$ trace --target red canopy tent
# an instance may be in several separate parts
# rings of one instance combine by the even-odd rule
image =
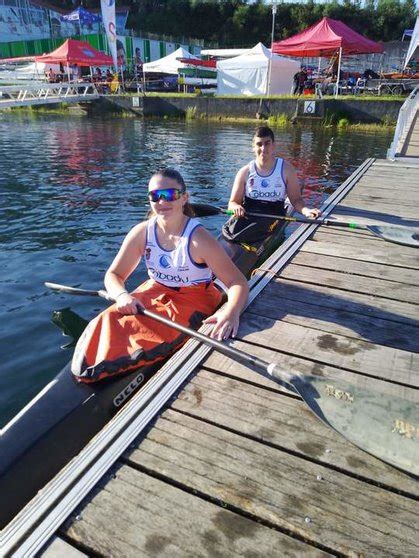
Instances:
[[[326,17],[300,33],[282,41],[272,43],[272,53],[297,57],[312,56],[329,56],[335,53],[338,49],[342,49],[341,53],[347,55],[373,53],[380,53],[384,51],[382,45],[364,37],[347,26],[343,22]]]
[[[384,49],[382,45],[364,37],[350,28],[341,21],[326,17],[300,33],[282,41],[272,43],[272,53],[298,57],[312,57],[331,56],[337,52],[339,53],[339,58],[337,76],[340,76],[341,59],[343,55],[348,55],[374,53],[382,53]],[[336,83],[335,96],[338,92],[338,79]]]
[[[96,66],[113,65],[113,58],[94,48],[88,43],[84,41],[79,41],[71,39],[67,39],[60,47],[50,53],[35,57],[35,62],[54,63],[61,63],[69,65],[76,64],[80,66]]]

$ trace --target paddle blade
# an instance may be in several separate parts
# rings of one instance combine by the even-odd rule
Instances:
[[[85,329],[88,323],[88,321],[83,318],[69,308],[66,308],[52,312],[52,322],[61,329],[63,335],[71,337],[72,341],[61,348],[67,348],[75,346],[79,338]]]
[[[365,227],[373,233],[373,234],[391,242],[414,247],[419,247],[419,228],[401,227],[382,225],[368,225]]]
[[[98,291],[95,291],[78,288],[68,286],[54,283],[50,282],[44,282],[44,285],[48,288],[55,291],[69,294],[85,296],[99,296]]]
[[[413,401],[355,386],[339,380],[313,377],[299,377],[291,382],[293,386],[300,394],[315,414],[356,446],[386,462],[414,475],[419,477],[419,405]]]
[[[196,203],[189,203],[192,208],[194,212],[196,217],[202,217],[219,215],[224,213],[224,211],[220,208],[208,204]]]

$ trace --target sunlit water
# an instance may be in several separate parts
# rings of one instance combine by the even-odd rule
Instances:
[[[225,206],[235,173],[252,158],[251,141],[253,125],[232,125],[191,121],[149,120],[114,118],[104,120],[78,116],[44,114],[35,116],[13,113],[0,114],[0,240],[1,244],[0,263],[0,425],[4,424],[52,378],[56,375],[71,357],[71,349],[64,350],[59,347],[67,341],[51,320],[52,310],[70,307],[85,318],[90,318],[105,307],[100,299],[58,295],[47,290],[42,283],[46,280],[86,288],[101,288],[104,275],[126,232],[146,215],[146,189],[149,176],[160,166],[174,166],[182,172],[194,200]],[[338,133],[332,129],[276,129],[278,152],[296,165],[308,202],[316,206],[341,183],[367,157],[383,157],[391,139],[391,133]],[[204,218],[204,224],[216,234],[223,221],[222,217]],[[132,287],[144,279],[144,270],[139,270],[128,284]]]

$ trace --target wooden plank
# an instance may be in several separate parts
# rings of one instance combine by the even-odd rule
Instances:
[[[255,314],[247,313],[242,321],[239,332],[240,338],[247,342],[273,348],[278,352],[309,359],[321,364],[325,364],[375,378],[380,378],[408,386],[419,387],[419,354],[378,345],[358,339],[341,336],[294,324],[278,321]],[[277,354],[276,362],[281,362],[281,355]]]
[[[400,270],[400,268],[387,265],[384,266],[378,263],[374,263],[351,259],[318,254],[304,251],[299,251],[293,258],[292,263],[319,269],[329,269],[366,277],[380,277],[389,281],[394,281],[400,284],[413,285],[419,284],[419,270],[407,269]]]
[[[363,175],[358,183],[380,190],[384,187],[389,188],[392,184],[393,188],[392,191],[394,196],[395,190],[395,180],[397,180],[397,184],[401,184],[414,191],[413,185],[416,178],[417,169],[397,169],[375,171]]]
[[[347,202],[351,207],[355,206],[361,208],[367,207],[368,204],[373,204],[379,216],[382,211],[392,215],[402,214],[403,215],[409,213],[415,200],[406,201],[405,203],[393,201],[395,200],[388,200],[370,195],[367,196],[354,196],[348,199]],[[413,219],[417,217],[417,213],[412,216]]]
[[[414,218],[400,217],[390,212],[382,212],[378,213],[372,210],[362,209],[351,206],[350,207],[338,206],[333,215],[336,219],[349,222],[354,221],[357,223],[366,225],[373,224],[394,226],[411,227],[415,228],[419,227],[419,220],[416,215]]]
[[[373,167],[386,169],[387,168],[407,168],[407,169],[416,167],[415,166],[415,164],[409,161],[403,161],[405,160],[397,161],[399,160],[393,161],[383,158],[379,158],[381,159],[375,159],[374,164],[373,162]]]
[[[348,245],[362,248],[365,252],[368,248],[372,252],[380,251],[385,251],[387,258],[393,258],[402,257],[409,258],[409,261],[415,261],[419,263],[418,247],[402,246],[385,240],[378,237],[371,232],[367,231],[369,236],[359,235],[357,230],[353,230],[351,234],[344,236],[336,236],[334,240],[332,235],[338,234],[333,230],[329,229],[327,233],[324,231],[325,227],[319,227],[312,238],[312,240],[322,242],[330,242],[341,245],[343,253]]]
[[[412,178],[406,178],[404,179],[400,176],[388,178],[380,177],[364,179],[358,183],[355,189],[350,192],[347,198],[351,198],[352,195],[357,196],[358,194],[365,195],[371,194],[372,195],[379,195],[397,202],[400,199],[396,197],[394,181],[396,181],[402,190],[404,195],[416,197],[415,183]]]
[[[374,163],[367,171],[371,173],[378,172],[398,174],[399,173],[405,175],[408,173],[413,174],[417,168],[416,163],[412,162],[407,162],[398,160],[393,162],[394,161],[388,161],[383,159]]]
[[[347,555],[397,556],[401,553],[414,555],[418,552],[416,503],[408,498],[391,493],[281,451],[189,417],[168,412],[158,422],[138,448],[130,454],[129,460],[161,475],[169,474],[177,482],[246,511],[309,540]],[[295,430],[284,414],[282,425],[292,437]],[[252,406],[249,410],[248,423],[253,410],[256,414],[264,411]],[[227,410],[227,422],[232,412]],[[206,390],[202,402],[207,401]]]
[[[368,210],[373,211],[376,213],[382,213],[394,216],[401,218],[410,218],[415,219],[418,215],[417,208],[410,206],[411,207],[403,206],[403,208],[399,208],[389,205],[380,205],[374,202],[362,201],[362,211]],[[353,205],[350,199],[343,199],[339,206],[340,208],[345,207],[350,207]]]
[[[173,404],[173,409],[228,429],[297,456],[301,458],[364,480],[372,484],[379,485],[411,497],[419,497],[419,486],[415,479],[358,448],[316,418],[299,399],[286,396],[281,392],[263,389],[258,385],[243,383],[241,376],[234,374],[234,378],[229,378],[219,375],[210,370],[201,370],[197,376],[185,387],[180,396]],[[224,373],[228,371],[226,358],[215,359]]]
[[[351,292],[369,294],[375,297],[386,298],[398,301],[403,301],[412,304],[419,304],[419,286],[413,285],[406,285],[392,281],[388,281],[379,277],[369,278],[344,273],[336,271],[317,269],[315,276],[313,273],[312,268],[299,265],[288,265],[281,273],[281,278],[312,284],[319,284],[325,287],[330,287]],[[419,308],[417,308],[417,314],[419,317]]]
[[[356,304],[352,313],[348,304],[345,309],[338,307],[329,307],[324,304],[317,304],[315,298],[309,296],[304,302],[291,296],[289,289],[284,289],[285,295],[280,298],[280,304],[272,304],[272,298],[263,296],[259,297],[252,304],[248,311],[288,323],[305,326],[325,332],[352,338],[361,339],[390,347],[407,351],[418,351],[419,328],[375,317],[368,314],[359,314]]]
[[[81,511],[81,519],[74,522],[64,530],[66,535],[86,545],[94,555],[134,557],[145,556],[173,557],[198,556],[302,556],[326,556],[323,552],[267,526],[258,523],[222,507],[224,500],[221,493],[216,499],[219,505],[211,503],[126,465],[116,471],[116,476],[105,483],[103,489],[94,495]]]
[[[340,236],[344,236],[348,237],[353,235],[354,229],[343,227],[339,227],[329,226],[321,226],[317,229],[315,234],[319,232],[326,234]],[[371,231],[360,229],[356,229],[356,233],[359,238],[363,238],[367,239],[372,240],[374,239],[378,241],[380,240],[377,236],[371,235]],[[350,222],[350,220],[346,219],[338,219],[341,221]]]
[[[378,478],[382,486],[401,492],[419,496],[419,487],[417,481],[347,442],[344,438],[327,427],[313,416],[305,405],[300,400],[301,406],[290,406],[288,399],[266,399],[264,394],[260,391],[260,387],[268,388],[272,392],[286,393],[286,389],[274,382],[256,374],[248,368],[214,351],[208,358],[198,376],[200,381],[210,382],[212,377],[205,375],[212,373],[227,375],[229,377],[213,380],[221,391],[229,392],[230,388],[235,388],[235,384],[230,382],[231,378],[256,386],[265,406],[274,408],[281,407],[284,400],[289,424],[293,424],[294,414],[315,421],[304,424],[291,435],[279,426],[277,431],[269,421],[270,411],[262,411],[260,419],[255,420],[252,413],[250,423],[252,429],[248,431],[248,419],[238,416],[235,425],[231,423],[223,425],[226,427],[275,445],[302,457],[376,483]],[[274,359],[286,370],[308,375],[319,373],[328,378],[340,377],[345,381],[356,383],[358,379],[355,374],[287,355],[278,358],[275,354]],[[215,411],[208,412],[208,416],[201,415],[202,388],[193,383],[189,397],[194,408],[187,411],[206,420],[220,424],[220,418]],[[269,358],[269,351],[260,347],[252,347],[251,353],[263,358]],[[375,385],[380,387],[380,393],[385,391],[383,382],[369,380],[370,387]],[[419,403],[416,390],[405,388],[402,393],[409,393]],[[173,407],[186,412],[185,407],[180,407],[177,401]],[[242,405],[243,413],[250,412],[246,405]],[[387,384],[387,396],[391,390],[395,387]],[[221,393],[216,398],[223,400],[225,394]],[[234,419],[235,413],[233,406],[230,414]]]
[[[283,282],[279,279],[280,287],[274,291],[279,296],[305,302],[316,301],[319,308],[323,305],[337,309],[350,311],[359,314],[393,321],[399,324],[400,329],[404,323],[417,328],[418,323],[418,310],[417,305],[406,302],[377,297],[372,294],[365,294],[334,289],[317,285],[313,277],[313,284],[307,284],[289,280]]]
[[[359,248],[351,246],[345,246],[344,250],[339,242],[331,242],[328,240],[324,242],[307,240],[303,245],[300,250],[306,252],[347,258],[355,260],[382,264],[384,266],[389,265],[401,268],[407,268],[415,270],[419,270],[419,259],[417,256],[417,251],[412,253],[405,253],[405,249],[401,250],[398,255],[393,252],[391,256],[386,248],[388,243],[383,244],[382,248],[371,250],[371,246],[366,246],[363,248]]]
[[[54,536],[39,554],[36,555],[42,558],[81,558],[89,556],[82,552],[62,539],[56,536]]]

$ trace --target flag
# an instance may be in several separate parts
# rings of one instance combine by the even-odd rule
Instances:
[[[60,17],[60,21],[79,21],[80,25],[87,25],[100,22],[102,17],[94,14],[93,14],[82,7],[80,7],[68,14]]]
[[[118,69],[117,58],[117,46],[115,10],[115,0],[101,0],[101,7],[103,23],[105,28],[109,47],[114,63],[115,68]]]

